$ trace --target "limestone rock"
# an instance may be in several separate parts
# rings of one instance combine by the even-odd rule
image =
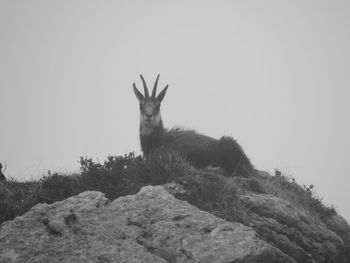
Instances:
[[[340,262],[337,257],[343,253],[344,247],[344,240],[334,232],[319,219],[316,218],[299,208],[293,205],[287,200],[272,195],[262,194],[256,194],[247,192],[241,196],[241,200],[250,211],[247,215],[245,225],[250,226],[258,232],[264,240],[279,248],[286,254],[294,258],[297,262],[304,263],[311,263],[315,262],[320,263],[336,263]],[[349,233],[347,224],[338,216],[333,219],[334,228],[340,228],[339,232],[345,233]]]
[[[98,192],[86,192],[51,205],[41,204],[34,207],[27,213],[1,225],[0,232],[0,262],[79,262],[158,263],[167,263],[196,262],[200,263],[227,262],[267,262],[271,263],[286,262],[296,262],[293,258],[287,255],[277,248],[260,239],[258,235],[252,228],[239,223],[230,223],[198,209],[185,202],[176,199],[160,186],[146,186],[136,195],[122,197],[111,202]]]

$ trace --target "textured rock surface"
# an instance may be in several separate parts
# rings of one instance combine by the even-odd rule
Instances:
[[[41,204],[34,207],[27,213],[1,225],[0,232],[0,262],[126,262],[130,263],[137,262],[168,262],[172,263],[187,262],[241,262],[297,262],[275,247],[260,239],[255,231],[251,228],[239,223],[230,223],[198,209],[185,202],[176,199],[160,186],[156,187],[146,186],[137,195],[122,197],[110,203],[100,192],[85,192],[79,195],[51,205]]]
[[[327,227],[321,220],[317,219],[296,207],[286,200],[277,197],[272,195],[246,193],[240,197],[250,212],[247,216],[245,224],[255,229],[261,236],[266,241],[279,248],[286,254],[292,257],[300,263],[325,262],[329,263],[333,262],[335,263],[340,262],[337,257],[342,254],[343,250],[345,249],[343,239],[330,229],[334,228],[339,229],[339,233],[350,233],[347,223],[339,216],[334,216],[333,222],[330,222]]]

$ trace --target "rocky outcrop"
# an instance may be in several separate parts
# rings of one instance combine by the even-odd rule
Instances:
[[[260,194],[246,193],[241,196],[241,199],[249,211],[244,222],[247,226],[250,226],[258,232],[262,239],[279,248],[286,254],[292,257],[299,263],[328,262],[332,262],[336,263],[341,262],[339,255],[343,255],[345,247],[343,239],[330,229],[319,219],[297,207],[286,200],[272,195]],[[346,223],[342,225],[343,229],[342,233],[349,233],[349,228]]]
[[[239,196],[246,213],[241,223],[235,222],[227,222],[174,197],[186,192],[181,185],[171,183],[165,186],[146,186],[136,195],[122,197],[110,202],[102,193],[89,191],[50,205],[44,204],[35,205],[28,213],[0,225],[0,262],[95,262],[106,263],[110,262],[131,263],[135,262],[170,263],[192,262],[205,263],[228,262],[243,263],[247,262],[272,263],[333,263],[346,262],[346,249],[350,240],[350,232],[348,224],[337,214],[322,220],[284,199],[268,194],[258,194],[246,191]]]
[[[0,232],[0,262],[121,262],[144,262],[161,263],[198,262],[202,263],[223,262],[296,262],[293,258],[287,255],[277,248],[261,239],[253,229],[240,223],[227,222],[192,206],[184,201],[177,200],[161,186],[146,186],[137,195],[122,197],[111,202],[98,192],[86,192],[51,205],[41,204],[34,207],[27,213],[1,225]]]

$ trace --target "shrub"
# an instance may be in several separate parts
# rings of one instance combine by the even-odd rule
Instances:
[[[34,198],[36,190],[39,185],[38,181],[24,182],[18,182],[13,179],[8,179],[8,180],[0,183],[0,223],[4,222],[4,221],[13,219],[16,216],[22,214],[27,211],[38,202]]]
[[[105,193],[106,197],[112,200],[121,196],[137,193],[144,185],[151,185],[164,184],[171,181],[175,176],[184,176],[190,167],[178,154],[171,152],[161,152],[146,160],[140,156],[135,156],[133,152],[123,156],[111,156],[102,164],[85,157],[80,159],[81,170],[80,174],[67,175],[55,173],[47,175],[37,181],[23,182],[19,182],[13,179],[0,183],[0,223],[11,219],[28,211],[30,208],[39,203],[51,203],[62,200],[88,190],[93,190]]]
[[[272,194],[290,201],[298,206],[319,214],[321,218],[329,216],[336,213],[334,209],[324,206],[311,185],[302,187],[296,183],[295,179],[278,172],[273,177],[259,172],[254,176],[248,178],[232,177],[225,177],[220,169],[214,168],[196,169],[183,160],[179,154],[161,149],[147,159],[130,153],[123,156],[110,156],[102,163],[94,161],[90,158],[83,157],[80,159],[81,173],[70,175],[51,173],[37,181],[21,182],[11,179],[0,183],[0,223],[22,214],[38,203],[52,203],[88,190],[93,190],[105,193],[106,197],[112,200],[125,195],[136,194],[144,185],[159,185],[174,181],[183,185],[187,192],[176,197],[182,199],[203,210],[230,221],[242,221],[246,211],[239,200],[241,191],[252,191],[256,193],[263,193]]]
[[[275,176],[265,175],[261,173],[258,173],[256,178],[260,180],[267,192],[268,193],[285,199],[291,202],[297,206],[309,211],[313,214],[319,215],[320,218],[324,217],[328,217],[337,213],[334,208],[325,206],[322,202],[322,198],[319,197],[314,189],[313,185],[307,186],[300,186],[293,177],[286,174],[278,170],[275,170]]]
[[[185,194],[176,197],[186,201],[204,211],[206,211],[226,220],[233,221],[240,221],[244,214],[244,209],[242,204],[239,199],[240,191],[232,178],[223,176],[222,174],[210,172],[210,169],[203,169],[201,170],[195,170],[183,177],[176,178],[175,181],[183,185],[186,191]]]

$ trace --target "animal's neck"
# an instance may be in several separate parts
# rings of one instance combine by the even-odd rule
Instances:
[[[141,147],[144,154],[145,155],[147,155],[155,149],[162,145],[164,138],[165,131],[164,129],[162,120],[160,119],[157,125],[152,127],[145,125],[141,122],[140,125],[140,133]]]

